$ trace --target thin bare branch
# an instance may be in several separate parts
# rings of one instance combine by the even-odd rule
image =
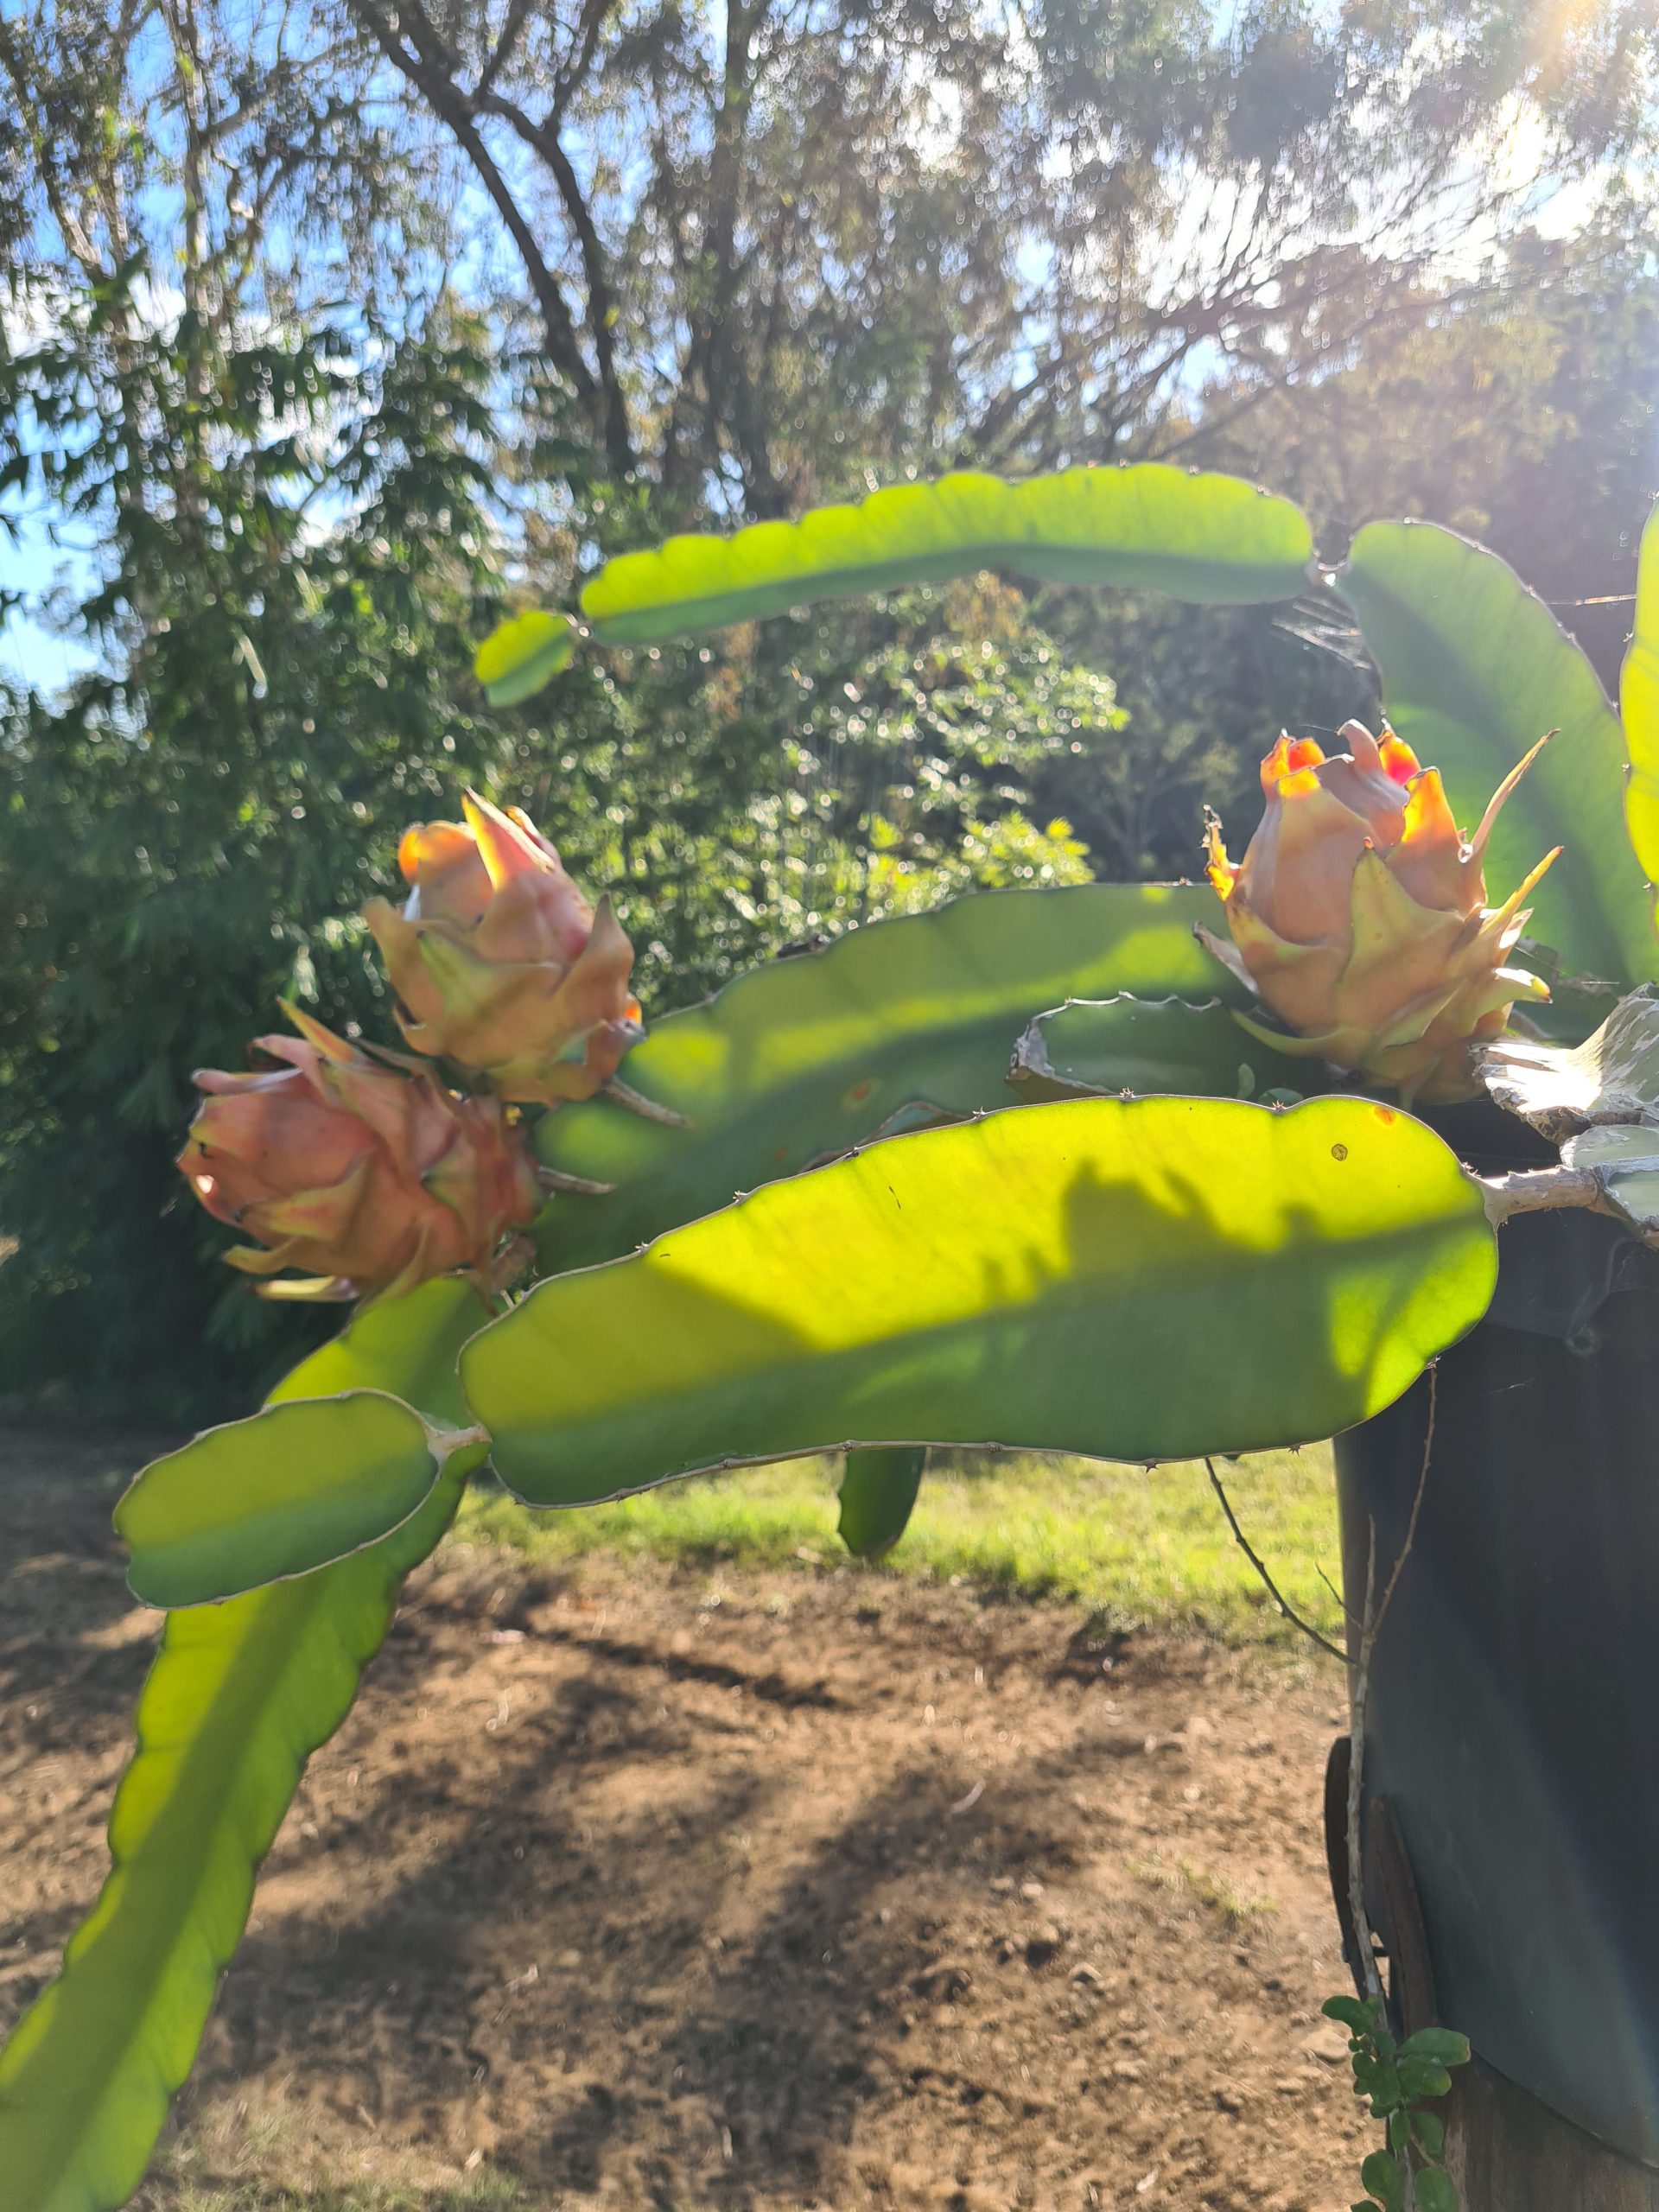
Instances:
[[[1420,1471],[1407,1528],[1380,1604],[1376,1601],[1376,1535],[1375,1521],[1369,1522],[1365,1592],[1356,1655],[1350,1669],[1350,1752],[1346,1814],[1346,1847],[1349,1898],[1358,1967],[1367,1998],[1381,2000],[1382,1994],[1375,1945],[1365,1907],[1363,1849],[1365,1724],[1373,1656],[1380,1632],[1414,1541],[1432,1458],[1437,1420],[1438,1368],[1430,1364],[1428,1409]]]
[[[576,52],[568,67],[563,71],[543,127],[557,131],[573,100],[585,82],[591,69],[602,26],[614,8],[617,0],[583,0]]]
[[[1395,1562],[1375,1618],[1368,1630],[1370,1644],[1374,1645],[1395,1592],[1403,1567],[1412,1551],[1427,1484],[1437,1422],[1438,1396],[1438,1362],[1428,1368],[1429,1398],[1424,1445],[1418,1480],[1402,1544]]]
[[[1366,1997],[1380,2002],[1382,1993],[1364,1895],[1363,1831],[1365,1716],[1369,1693],[1370,1659],[1375,1639],[1374,1604],[1376,1573],[1376,1529],[1373,1522],[1369,1529],[1366,1584],[1357,1659],[1350,1670],[1350,1753],[1345,1824],[1349,1903],[1355,1936],[1356,1961]]]
[[[1206,1455],[1205,1462],[1212,1488],[1219,1500],[1233,1535],[1282,1615],[1323,1650],[1345,1666],[1349,1664],[1349,1654],[1297,1613],[1282,1594],[1267,1567],[1243,1533],[1211,1458]]]
[[[488,92],[509,64],[529,18],[533,0],[511,0],[500,35],[480,76],[474,95],[475,99]]]

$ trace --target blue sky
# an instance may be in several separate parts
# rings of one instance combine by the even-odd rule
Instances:
[[[47,693],[55,690],[97,663],[97,652],[86,642],[54,633],[24,609],[13,609],[0,631],[0,675]],[[25,513],[17,543],[0,533],[0,590],[19,590],[35,601],[60,576],[73,584],[90,584],[96,574],[91,557],[70,554],[54,543],[47,519],[38,510]]]

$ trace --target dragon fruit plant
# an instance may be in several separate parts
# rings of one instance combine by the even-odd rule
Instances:
[[[1437,528],[1376,524],[1327,572],[1296,509],[1236,480],[1153,466],[1003,483],[968,475],[612,562],[583,592],[581,616],[520,615],[480,653],[480,677],[499,699],[527,696],[576,650],[650,645],[842,594],[1001,567],[1047,582],[1156,588],[1207,603],[1303,601],[1306,620],[1357,627],[1379,671],[1386,723],[1281,739],[1263,766],[1264,812],[1235,865],[1212,823],[1207,883],[1005,890],[854,931],[820,952],[762,969],[644,1030],[619,917],[588,903],[529,820],[471,798],[465,821],[412,828],[400,855],[407,895],[367,912],[399,1005],[400,1043],[347,1044],[306,1017],[255,1043],[253,1073],[210,1072],[179,1165],[197,1198],[245,1239],[228,1256],[264,1290],[354,1301],[346,1325],[246,1420],[208,1432],[139,1474],[117,1514],[138,1596],[170,1610],[111,1821],[111,1873],[94,1910],[0,2055],[0,2199],[10,2212],[102,2212],[136,2188],[247,1916],[254,1878],[312,1750],[340,1724],[410,1568],[432,1551],[483,1459],[530,1506],[576,1506],[704,1469],[843,1449],[842,1533],[872,1554],[900,1533],[929,1443],[1063,1450],[1144,1462],[1324,1439],[1385,1408],[1487,1309],[1503,1220],[1527,1207],[1590,1205],[1659,1234],[1659,961],[1646,878],[1659,870],[1659,534],[1646,543],[1623,731],[1582,654],[1498,560]],[[1476,1173],[1507,1126],[1530,1165]]]

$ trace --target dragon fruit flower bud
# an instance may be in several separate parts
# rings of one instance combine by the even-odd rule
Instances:
[[[1319,1058],[1395,1089],[1406,1101],[1447,1101],[1474,1095],[1471,1047],[1503,1032],[1516,1001],[1548,999],[1541,979],[1503,963],[1529,918],[1524,901],[1560,851],[1548,854],[1501,907],[1486,907],[1483,856],[1498,812],[1541,747],[1535,746],[1501,785],[1471,839],[1457,828],[1437,769],[1421,767],[1411,748],[1385,726],[1380,741],[1353,721],[1339,732],[1350,751],[1330,759],[1314,741],[1281,736],[1262,766],[1266,812],[1240,863],[1231,862],[1213,817],[1206,830],[1210,879],[1223,899],[1231,944],[1201,931],[1207,944],[1295,1036],[1237,1017],[1247,1029],[1289,1053]]]
[[[201,1071],[194,1078],[203,1096],[177,1165],[209,1213],[257,1240],[225,1255],[245,1274],[269,1279],[292,1267],[308,1271],[304,1280],[261,1281],[262,1296],[344,1299],[401,1290],[450,1270],[469,1269],[483,1281],[503,1236],[532,1220],[543,1201],[524,1137],[499,1100],[453,1095],[425,1071],[409,1073],[367,1057],[306,1014],[286,1007],[300,1035],[257,1039],[254,1052],[270,1065],[247,1074]]]
[[[545,1104],[590,1096],[614,1075],[626,1052],[642,1034],[639,1006],[628,989],[633,950],[606,898],[593,908],[564,870],[556,850],[519,810],[502,810],[470,791],[464,800],[466,823],[416,824],[402,839],[398,864],[411,889],[401,912],[381,898],[364,910],[398,999],[400,1027],[415,1051],[483,1072],[503,1099]]]

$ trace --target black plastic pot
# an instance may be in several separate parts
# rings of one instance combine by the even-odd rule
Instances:
[[[1526,1217],[1502,1230],[1499,1290],[1488,1318],[1439,1363],[1432,1450],[1416,1536],[1374,1654],[1367,1714],[1366,1793],[1388,1807],[1415,1879],[1435,2008],[1497,2075],[1637,2167],[1659,2165],[1659,1259],[1610,1221],[1578,1212]],[[1423,1461],[1431,1393],[1427,1378],[1395,1407],[1337,1443],[1347,1602],[1357,1611],[1365,1586],[1369,1531],[1375,1523],[1379,1590],[1400,1550]],[[1643,2174],[1638,2195],[1557,2196],[1557,2203],[1652,2202]]]

